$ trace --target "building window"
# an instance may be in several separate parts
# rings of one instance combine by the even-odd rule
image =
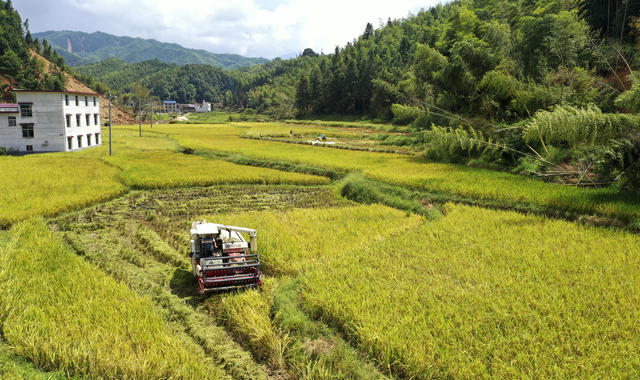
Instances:
[[[69,96],[67,95],[65,95],[65,105],[68,106],[69,106]]]
[[[33,150],[33,145],[26,145],[26,151],[28,152],[32,152]]]
[[[78,135],[77,138],[78,148],[82,148],[82,135]]]
[[[100,144],[100,133],[96,133],[95,136],[95,144],[98,145]]]
[[[99,125],[98,114],[94,114],[94,123],[96,126]]]
[[[71,116],[70,114],[66,114],[65,116],[66,122],[66,126],[67,128],[71,127]]]
[[[87,127],[88,126],[90,125],[90,114],[85,114],[85,119]]]
[[[79,97],[77,96],[75,96],[75,105],[78,106],[79,104]]]
[[[81,116],[80,114],[76,114],[76,126],[79,127],[81,126]]]
[[[32,104],[20,104],[20,113],[22,117],[32,117]]]
[[[73,137],[71,136],[67,138],[67,140],[68,150],[72,150],[73,148]]]
[[[93,97],[93,105],[96,106],[97,105],[97,101],[96,97]]]
[[[16,117],[14,116],[9,116],[8,119],[8,125],[9,127],[13,127],[17,126]]]
[[[34,124],[30,123],[32,124],[21,124],[23,138],[34,138]]]
[[[89,106],[88,97],[85,96],[84,98],[85,102],[85,106]]]
[[[87,134],[87,146],[91,146],[91,136],[92,136],[91,134]]]

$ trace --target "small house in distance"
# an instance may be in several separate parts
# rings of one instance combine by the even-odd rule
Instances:
[[[179,104],[178,107],[181,113],[187,113],[196,112],[196,105],[192,104]]]
[[[164,106],[165,112],[170,113],[178,113],[179,111],[178,105],[176,101],[165,100],[164,102]]]
[[[210,102],[202,101],[202,103],[200,104],[195,104],[195,112],[198,113],[202,113],[211,112],[211,104]]]
[[[0,105],[0,147],[12,152],[49,152],[72,151],[102,145],[99,94],[86,92],[19,90],[14,90],[17,97],[17,104],[6,104]]]

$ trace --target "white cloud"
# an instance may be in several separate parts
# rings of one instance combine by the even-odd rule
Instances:
[[[380,2],[376,1],[314,0],[303,1],[283,0],[179,0],[63,0],[56,6],[69,17],[40,17],[47,26],[38,27],[32,14],[22,15],[32,19],[32,31],[58,29],[75,30],[79,27],[88,32],[98,30],[113,34],[155,39],[166,42],[175,42],[191,48],[202,48],[218,53],[237,53],[250,56],[261,56],[269,58],[300,53],[304,48],[309,47],[317,51],[332,52],[336,45],[342,46],[362,33],[368,21],[376,27],[389,18],[396,19],[436,4],[442,0],[400,0]],[[23,13],[36,13],[38,8],[30,6],[26,10],[18,9]],[[25,0],[31,3],[46,2],[50,0]],[[73,23],[80,19],[81,23]]]

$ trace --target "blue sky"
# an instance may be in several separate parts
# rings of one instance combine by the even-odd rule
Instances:
[[[362,33],[368,21],[376,27],[390,17],[395,20],[442,2],[442,0],[349,1],[339,0],[307,1],[285,0],[104,0],[14,0],[13,4],[24,19],[29,18],[31,32],[39,32],[51,30],[69,30],[89,32],[100,31],[117,35],[155,39],[160,41],[178,43],[186,47],[204,49],[217,53],[231,53],[269,58],[295,56],[308,47],[320,52],[332,52],[335,46],[342,46]]]

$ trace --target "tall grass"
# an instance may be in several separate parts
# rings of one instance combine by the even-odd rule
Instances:
[[[5,339],[19,355],[29,359],[38,366],[46,369],[61,370],[65,373],[98,378],[180,378],[227,377],[223,370],[209,363],[198,348],[174,334],[161,317],[156,314],[149,300],[136,295],[123,285],[119,284],[73,253],[60,239],[49,231],[41,219],[16,224],[12,229],[10,242],[0,252],[0,281],[4,284],[0,289],[0,325]]]

